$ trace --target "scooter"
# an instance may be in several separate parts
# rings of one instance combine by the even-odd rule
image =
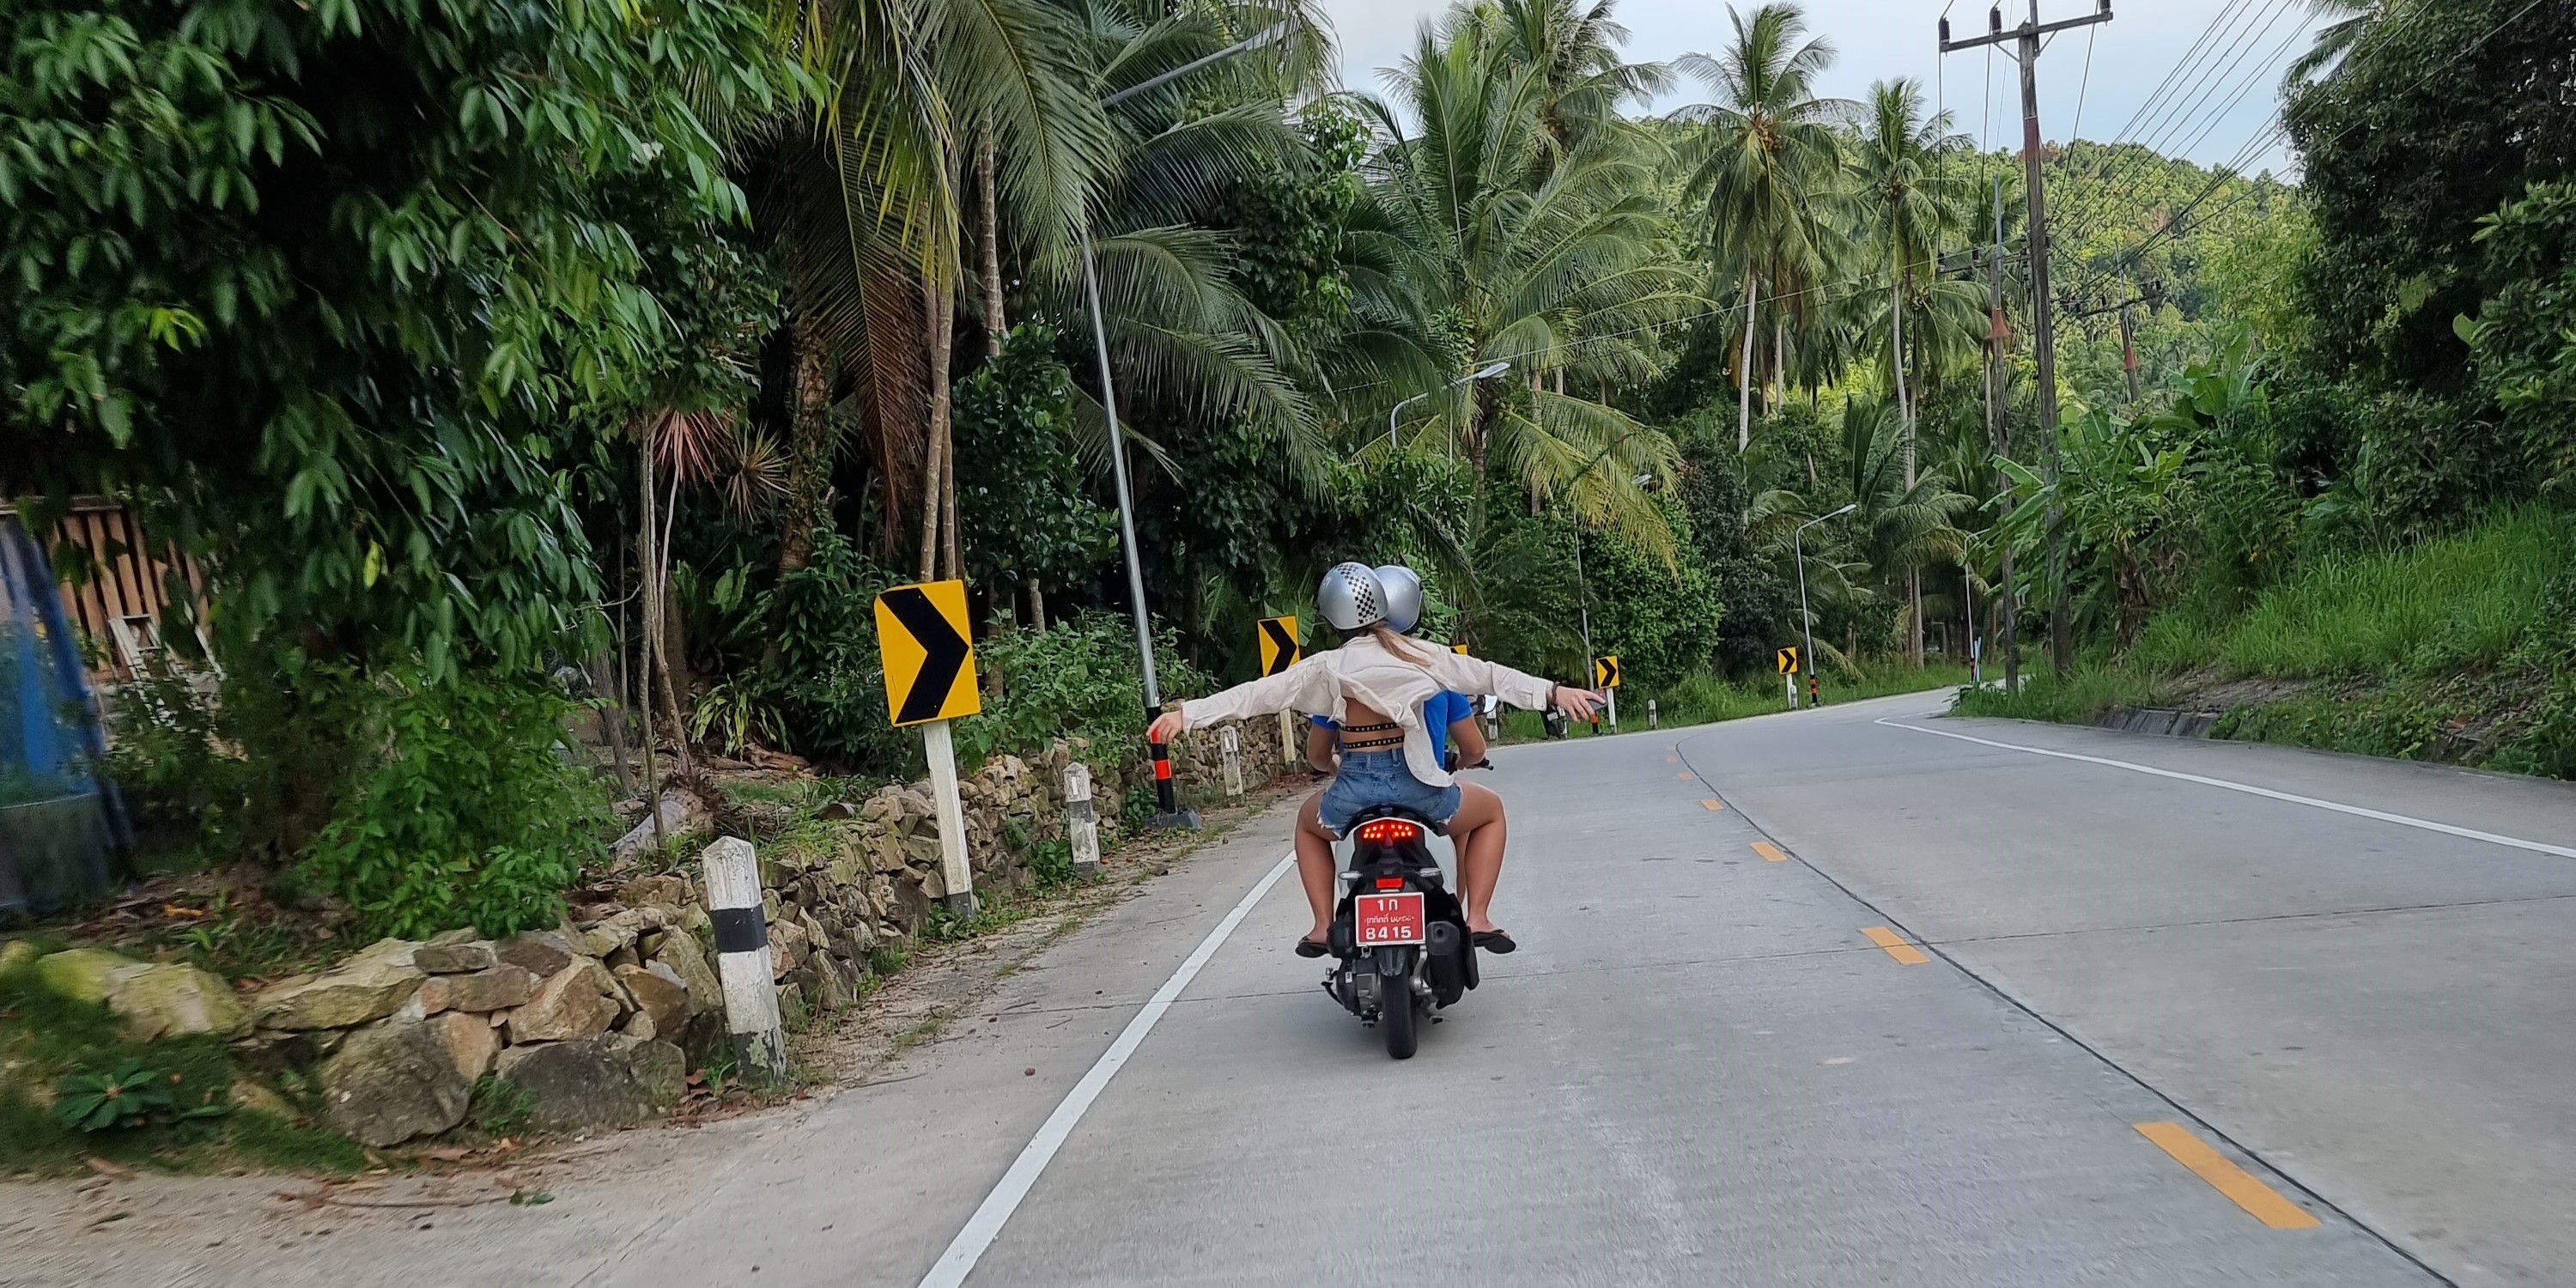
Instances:
[[[1354,843],[1348,865],[1339,875],[1344,888],[1329,934],[1328,947],[1336,961],[1322,985],[1335,1000],[1382,1034],[1389,1057],[1402,1061],[1416,1054],[1421,1027],[1436,1010],[1452,1005],[1479,983],[1476,953],[1458,900],[1447,888],[1445,875],[1428,847],[1428,837],[1446,832],[1441,824],[1400,808],[1376,808],[1361,813],[1350,831]]]

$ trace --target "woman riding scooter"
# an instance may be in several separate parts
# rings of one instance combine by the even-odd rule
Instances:
[[[1317,594],[1318,613],[1346,637],[1338,649],[1311,655],[1283,672],[1179,704],[1154,720],[1151,736],[1163,742],[1193,727],[1292,709],[1326,713],[1341,727],[1343,756],[1311,819],[1302,817],[1295,837],[1300,879],[1314,916],[1313,928],[1295,947],[1300,956],[1325,956],[1335,893],[1332,846],[1366,807],[1395,805],[1442,823],[1464,840],[1459,847],[1460,880],[1469,929],[1477,946],[1504,953],[1517,946],[1489,917],[1489,904],[1499,876],[1504,840],[1500,799],[1485,788],[1463,793],[1433,754],[1421,709],[1443,690],[1496,695],[1524,708],[1559,707],[1575,720],[1588,719],[1597,702],[1593,694],[1401,636],[1388,625],[1388,596],[1377,574],[1365,564],[1344,563],[1327,572]]]

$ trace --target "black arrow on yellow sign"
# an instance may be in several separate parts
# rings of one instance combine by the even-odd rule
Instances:
[[[1284,616],[1260,620],[1259,625],[1263,676],[1283,674],[1302,658],[1302,649],[1297,634],[1297,618]]]
[[[1621,687],[1619,658],[1615,655],[1605,655],[1594,660],[1594,688],[1603,689]]]
[[[884,643],[883,616],[891,616],[895,625],[917,645],[921,655],[908,684],[901,683],[891,650],[887,650],[889,688],[895,707],[893,723],[900,726],[972,713],[981,707],[970,684],[963,710],[952,710],[951,694],[971,657],[972,645],[961,624],[934,602],[922,584],[892,588],[879,597],[881,647]],[[963,588],[956,594],[958,618],[963,619]]]

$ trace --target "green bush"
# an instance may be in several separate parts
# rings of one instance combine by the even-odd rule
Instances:
[[[415,674],[394,671],[363,687],[372,700],[362,744],[383,748],[308,852],[298,873],[310,885],[348,900],[370,933],[420,937],[468,924],[494,937],[556,922],[561,914],[561,892],[574,883],[585,860],[602,857],[609,823],[601,791],[590,774],[558,757],[557,749],[575,704],[535,678],[467,673],[441,686],[422,683]]]
[[[961,765],[972,767],[998,752],[1036,752],[1059,737],[1082,736],[1108,748],[1129,747],[1143,751],[1144,707],[1131,620],[1109,613],[1087,613],[1042,631],[993,631],[977,643],[977,666],[987,682],[982,713],[957,722],[956,739]],[[1174,636],[1167,628],[1157,641],[1158,679],[1167,698],[1208,693],[1213,683],[1180,657]]]
[[[808,565],[783,575],[775,589],[756,603],[755,614],[771,623],[772,650],[757,667],[754,682],[762,700],[775,709],[792,750],[856,774],[889,775],[920,761],[906,732],[891,727],[877,643],[874,601],[879,592],[909,579],[871,563],[839,532],[820,529]]]

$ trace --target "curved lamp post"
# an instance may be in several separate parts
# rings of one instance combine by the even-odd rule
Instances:
[[[1479,370],[1432,391],[1427,391],[1402,400],[1390,409],[1388,421],[1390,451],[1396,447],[1397,421],[1400,411],[1410,404],[1474,381],[1497,377],[1507,372],[1512,364],[1507,360],[1495,362]]]
[[[1799,577],[1802,634],[1804,639],[1811,687],[1810,698],[1813,706],[1817,693],[1817,671],[1819,664],[1812,640],[1812,620],[1809,608],[1801,538],[1806,529],[1853,512],[1858,508],[1856,502],[1803,524],[1793,532],[1793,546]]]
[[[1078,235],[1086,303],[1093,331],[1125,567],[1138,648],[1147,719],[1159,713],[1161,700],[1135,530],[1129,481],[1093,253],[1086,220]],[[1238,43],[1101,99],[1100,107],[1107,108],[1286,35],[1289,26],[1284,21]],[[1161,744],[1154,745],[1159,812],[1153,826],[1197,828],[1195,812],[1179,810]]]

